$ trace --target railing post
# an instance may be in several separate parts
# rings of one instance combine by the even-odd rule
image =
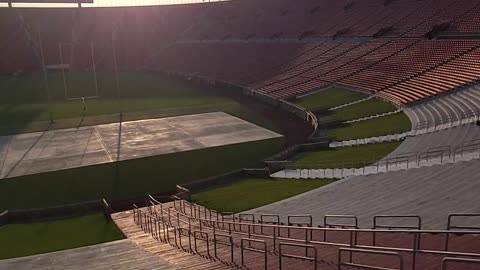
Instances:
[[[171,208],[168,208],[168,220],[169,224],[172,224],[171,219]]]
[[[277,226],[274,226],[273,229],[273,237],[274,251],[276,251],[277,237],[277,232],[276,234],[277,228]]]
[[[214,225],[213,230],[213,234],[214,250],[214,257],[217,258],[217,254],[216,243],[216,230]]]
[[[284,269],[282,267],[282,245],[280,245],[279,248],[279,270],[280,270]]]
[[[191,217],[188,217],[189,235],[189,248],[191,252],[192,250],[191,235],[192,230],[191,225]]]
[[[415,232],[414,235],[414,244],[412,256],[412,270],[415,270],[416,268],[416,259],[418,243],[418,232]]]

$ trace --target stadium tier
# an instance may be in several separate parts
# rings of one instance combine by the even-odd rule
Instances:
[[[112,68],[111,52],[114,46],[118,53],[117,64],[125,68],[142,67],[199,76],[211,80],[226,81],[280,98],[291,98],[336,84],[375,94],[396,104],[411,104],[470,84],[480,79],[478,56],[480,45],[477,35],[479,1],[455,0],[429,1],[390,1],[378,0],[342,2],[324,1],[287,1],[236,1],[197,5],[153,7],[85,9],[4,9],[0,10],[2,25],[0,32],[9,42],[4,44],[1,53],[0,72],[5,73],[21,72],[41,67],[43,54],[45,64],[56,65],[63,61],[74,67],[85,67],[93,46],[98,67]],[[449,39],[442,39],[442,33],[448,34]],[[470,39],[465,39],[465,33],[470,33]],[[64,51],[59,53],[59,45]]]
[[[422,126],[433,126],[461,120],[475,115],[480,109],[480,85],[475,85],[459,91],[433,100],[432,101],[411,106],[405,109],[405,113],[409,115],[413,126],[421,127]],[[446,73],[444,78],[448,78]]]

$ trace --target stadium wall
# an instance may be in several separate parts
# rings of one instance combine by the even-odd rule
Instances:
[[[96,200],[72,204],[68,204],[59,206],[43,208],[36,208],[32,209],[20,210],[6,211],[7,222],[20,222],[38,220],[51,218],[66,217],[72,217],[92,213],[104,211],[103,199],[101,200]]]
[[[1,213],[0,214],[0,226],[4,225],[8,223],[9,213],[9,211],[7,210]]]
[[[185,188],[194,193],[197,192],[209,189],[213,187],[222,185],[231,184],[241,180],[246,177],[254,177],[263,178],[270,177],[271,171],[267,168],[244,168],[244,169],[233,171],[225,174],[203,179],[185,184],[181,186]]]

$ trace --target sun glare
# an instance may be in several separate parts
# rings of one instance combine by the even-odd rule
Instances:
[[[223,1],[229,1],[227,0],[95,0],[93,4],[82,4],[83,7],[102,7],[125,6],[140,6],[163,5],[183,4],[198,3],[214,2]],[[45,4],[19,3],[15,3],[12,7],[77,7],[77,4]],[[0,7],[6,7],[9,5],[6,3],[0,3]]]

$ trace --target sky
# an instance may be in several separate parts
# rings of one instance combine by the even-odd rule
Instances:
[[[83,4],[82,6],[86,7],[115,6],[130,6],[153,5],[157,5],[178,4],[183,4],[205,2],[212,1],[210,2],[219,1],[227,1],[225,0],[165,0],[94,0],[94,4]],[[15,7],[76,7],[78,4],[29,4],[17,3],[12,5]],[[5,3],[0,3],[0,7],[6,7],[9,5]]]

